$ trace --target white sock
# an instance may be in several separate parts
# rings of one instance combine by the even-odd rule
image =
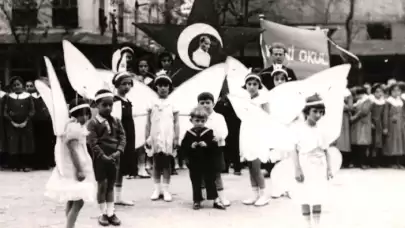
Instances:
[[[122,187],[115,187],[115,201],[118,202],[122,200],[121,195],[122,197]]]
[[[107,216],[112,216],[114,213],[114,203],[112,202],[107,202]]]
[[[107,213],[107,207],[106,203],[100,203],[99,206],[101,213],[101,215],[103,215]]]

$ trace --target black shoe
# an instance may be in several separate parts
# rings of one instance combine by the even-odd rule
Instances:
[[[109,224],[114,225],[112,226],[117,226],[121,225],[121,222],[115,214],[114,214],[110,217],[108,217],[108,220]]]
[[[201,203],[199,202],[194,202],[193,204],[193,208],[194,210],[198,210],[201,209]]]
[[[240,171],[236,171],[235,170],[234,175],[239,176],[241,176],[242,175]]]
[[[213,208],[221,210],[226,210],[226,207],[220,202],[214,202],[213,207]]]
[[[174,169],[173,170],[171,174],[172,175],[178,175],[177,171]]]
[[[102,226],[108,226],[110,223],[107,215],[103,214],[105,215],[101,215],[98,219],[98,223]]]

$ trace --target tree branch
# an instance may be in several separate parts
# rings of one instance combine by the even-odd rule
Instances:
[[[349,4],[350,4],[349,8],[349,12],[345,22],[346,34],[346,50],[349,50],[351,45],[352,39],[352,22],[354,15],[355,0],[349,0]]]

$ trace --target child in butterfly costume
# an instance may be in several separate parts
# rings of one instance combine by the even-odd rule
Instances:
[[[66,228],[74,228],[79,213],[85,202],[91,202],[95,201],[96,195],[96,184],[92,161],[86,145],[86,138],[89,133],[84,125],[91,115],[90,106],[83,99],[76,99],[71,102],[68,110],[62,90],[53,67],[49,59],[45,57],[45,62],[47,69],[51,88],[42,81],[36,80],[35,85],[51,115],[53,130],[57,138],[54,151],[56,167],[54,169],[50,178],[45,187],[45,196],[60,202],[66,202],[66,208],[65,215],[67,219]]]
[[[153,176],[155,187],[150,200],[158,200],[162,192],[163,194],[164,201],[168,202],[172,201],[172,197],[169,192],[169,188],[171,172],[171,160],[175,155],[176,150],[179,143],[179,121],[178,116],[179,112],[174,105],[167,101],[167,97],[172,90],[172,81],[167,75],[164,74],[157,76],[154,82],[159,98],[156,103],[152,104],[148,110],[148,117],[145,134],[146,145],[148,156],[153,157]],[[161,178],[163,175],[163,186],[161,186]]]
[[[120,160],[119,169],[117,179],[115,186],[115,193],[116,195],[115,204],[119,205],[128,206],[134,206],[133,202],[127,201],[122,200],[122,194],[123,176],[128,175],[136,176],[137,171],[136,169],[137,167],[135,149],[135,126],[133,117],[132,112],[132,103],[127,99],[126,95],[132,87],[133,83],[132,79],[133,75],[127,71],[123,71],[115,75],[113,79],[113,83],[117,90],[117,95],[114,96],[114,102],[112,111],[111,115],[115,117],[120,120],[124,128],[125,133],[126,137],[126,145],[121,159]]]
[[[240,137],[248,140],[240,141],[240,146],[241,160],[244,160],[248,162],[250,179],[254,194],[253,197],[243,201],[245,205],[263,206],[268,204],[269,200],[265,193],[265,182],[263,173],[261,171],[261,164],[267,162],[269,159],[269,151],[264,139],[267,136],[257,132],[256,127],[261,124],[253,119],[250,121],[242,121],[240,132]],[[260,78],[257,74],[250,73],[245,78],[245,83],[244,87],[248,92],[253,104],[262,108],[265,112],[269,112],[268,104],[264,97],[259,95],[259,91],[263,86]]]
[[[79,213],[85,202],[94,202],[96,197],[96,185],[91,158],[87,150],[86,139],[88,132],[84,125],[91,115],[90,106],[80,99],[78,100],[74,99],[69,106],[69,111],[71,118],[66,125],[64,135],[58,138],[55,148],[55,153],[60,153],[62,163],[57,164],[46,186],[46,190],[45,195],[50,198],[62,202],[67,202],[66,211],[67,223],[67,227],[73,227]]]

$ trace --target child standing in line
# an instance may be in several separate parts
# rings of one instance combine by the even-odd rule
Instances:
[[[135,176],[137,172],[137,166],[135,150],[135,126],[132,114],[132,104],[126,97],[126,95],[133,86],[132,75],[130,72],[125,71],[119,73],[115,75],[113,79],[113,83],[117,90],[117,94],[114,98],[114,104],[112,112],[112,116],[120,120],[123,126],[125,132],[126,138],[126,144],[123,155],[120,160],[118,174],[115,186],[115,193],[116,197],[115,204],[125,206],[134,206],[133,202],[123,200],[122,195],[123,177],[126,175]]]
[[[372,128],[372,143],[371,154],[370,156],[372,160],[370,165],[373,167],[377,167],[383,164],[381,162],[382,157],[383,141],[383,112],[385,104],[384,93],[383,89],[382,84],[378,83],[373,86],[371,91],[373,95],[372,99],[373,103],[371,108]]]
[[[394,84],[389,87],[389,93],[390,97],[387,98],[383,113],[383,134],[386,135],[386,139],[383,152],[385,156],[389,157],[389,162],[393,168],[397,168],[399,169],[403,168],[402,161],[402,157],[405,153],[404,148],[405,139],[404,116],[404,103],[400,96],[401,96],[402,90],[398,84]]]
[[[260,141],[260,137],[267,137],[264,135],[258,134],[257,127],[260,123],[257,121],[254,120],[250,121],[242,121],[240,133],[240,137],[246,139],[240,141],[240,147],[241,159],[248,162],[249,171],[251,186],[254,193],[252,197],[243,201],[243,204],[248,205],[263,206],[268,204],[269,198],[265,192],[265,181],[263,173],[261,171],[261,164],[267,162],[269,159],[269,153],[267,145],[261,144],[259,142],[264,142],[263,138]],[[250,96],[252,103],[262,108],[265,112],[269,113],[269,108],[268,103],[264,97],[259,95],[259,91],[263,86],[260,78],[258,75],[250,73],[245,78],[245,85],[242,87],[247,90]]]
[[[327,152],[328,145],[323,145],[322,136],[322,132],[319,127],[318,122],[325,114],[325,106],[323,100],[317,94],[307,98],[306,106],[303,111],[306,119],[305,122],[299,125],[297,134],[296,153],[292,153],[292,157],[295,165],[295,177],[298,183],[296,194],[300,201],[302,213],[307,223],[308,227],[319,227],[322,213],[322,204],[326,195],[328,180],[332,178],[331,163],[329,155]]]
[[[74,99],[69,106],[69,113],[71,118],[65,127],[64,135],[56,140],[59,146],[55,146],[55,154],[60,153],[61,160],[62,164],[57,164],[46,186],[45,196],[58,201],[67,202],[66,206],[65,215],[67,219],[66,227],[71,228],[75,227],[76,220],[85,202],[94,202],[96,193],[96,184],[94,176],[92,161],[87,149],[86,142],[86,138],[88,131],[84,125],[91,115],[90,106],[81,99]]]
[[[179,143],[179,124],[178,111],[174,106],[174,104],[168,103],[166,99],[171,91],[172,89],[172,81],[166,74],[161,74],[155,78],[154,85],[160,99],[158,103],[152,105],[148,112],[146,128],[145,134],[146,144],[148,151],[148,156],[153,157],[153,177],[155,185],[155,188],[151,197],[151,200],[158,200],[162,192],[164,201],[168,202],[172,201],[172,197],[169,191],[169,187],[171,176],[171,165],[171,161],[174,156]],[[161,187],[161,179],[163,173],[163,190]]]
[[[95,101],[97,105],[98,113],[88,124],[88,129],[90,133],[88,137],[88,142],[93,156],[95,175],[98,186],[97,198],[101,212],[101,215],[98,220],[99,224],[103,226],[113,225],[117,226],[121,224],[121,222],[115,214],[114,211],[114,187],[118,172],[120,156],[124,151],[126,144],[126,139],[124,130],[121,121],[111,116],[114,95],[109,91],[104,89],[97,92],[95,97]]]
[[[356,159],[356,166],[364,169],[368,167],[369,163],[368,154],[370,146],[372,142],[371,124],[371,114],[370,110],[371,108],[372,102],[367,93],[367,89],[364,87],[360,87],[355,90],[356,102],[353,107],[354,114],[350,117],[351,127],[351,140],[353,147],[353,152]]]
[[[218,144],[219,148],[218,153],[218,157],[221,163],[221,169],[216,175],[216,184],[218,193],[220,198],[222,202],[225,206],[230,206],[230,201],[225,198],[224,191],[223,181],[221,175],[221,171],[225,169],[225,165],[224,154],[226,144],[225,140],[228,134],[228,129],[224,117],[220,114],[214,111],[214,97],[211,93],[205,92],[198,95],[198,105],[204,108],[208,115],[206,122],[206,126],[214,131],[214,139]]]
[[[204,108],[200,106],[194,109],[190,114],[193,127],[186,132],[181,144],[181,151],[185,156],[189,170],[192,184],[193,194],[193,209],[198,211],[201,207],[201,203],[203,199],[201,188],[202,181],[204,180],[206,187],[207,195],[207,199],[214,200],[213,207],[217,209],[225,210],[226,209],[219,198],[216,185],[217,173],[220,173],[222,164],[221,158],[218,149],[218,142],[215,138],[213,130],[204,126],[208,118],[208,114]]]

